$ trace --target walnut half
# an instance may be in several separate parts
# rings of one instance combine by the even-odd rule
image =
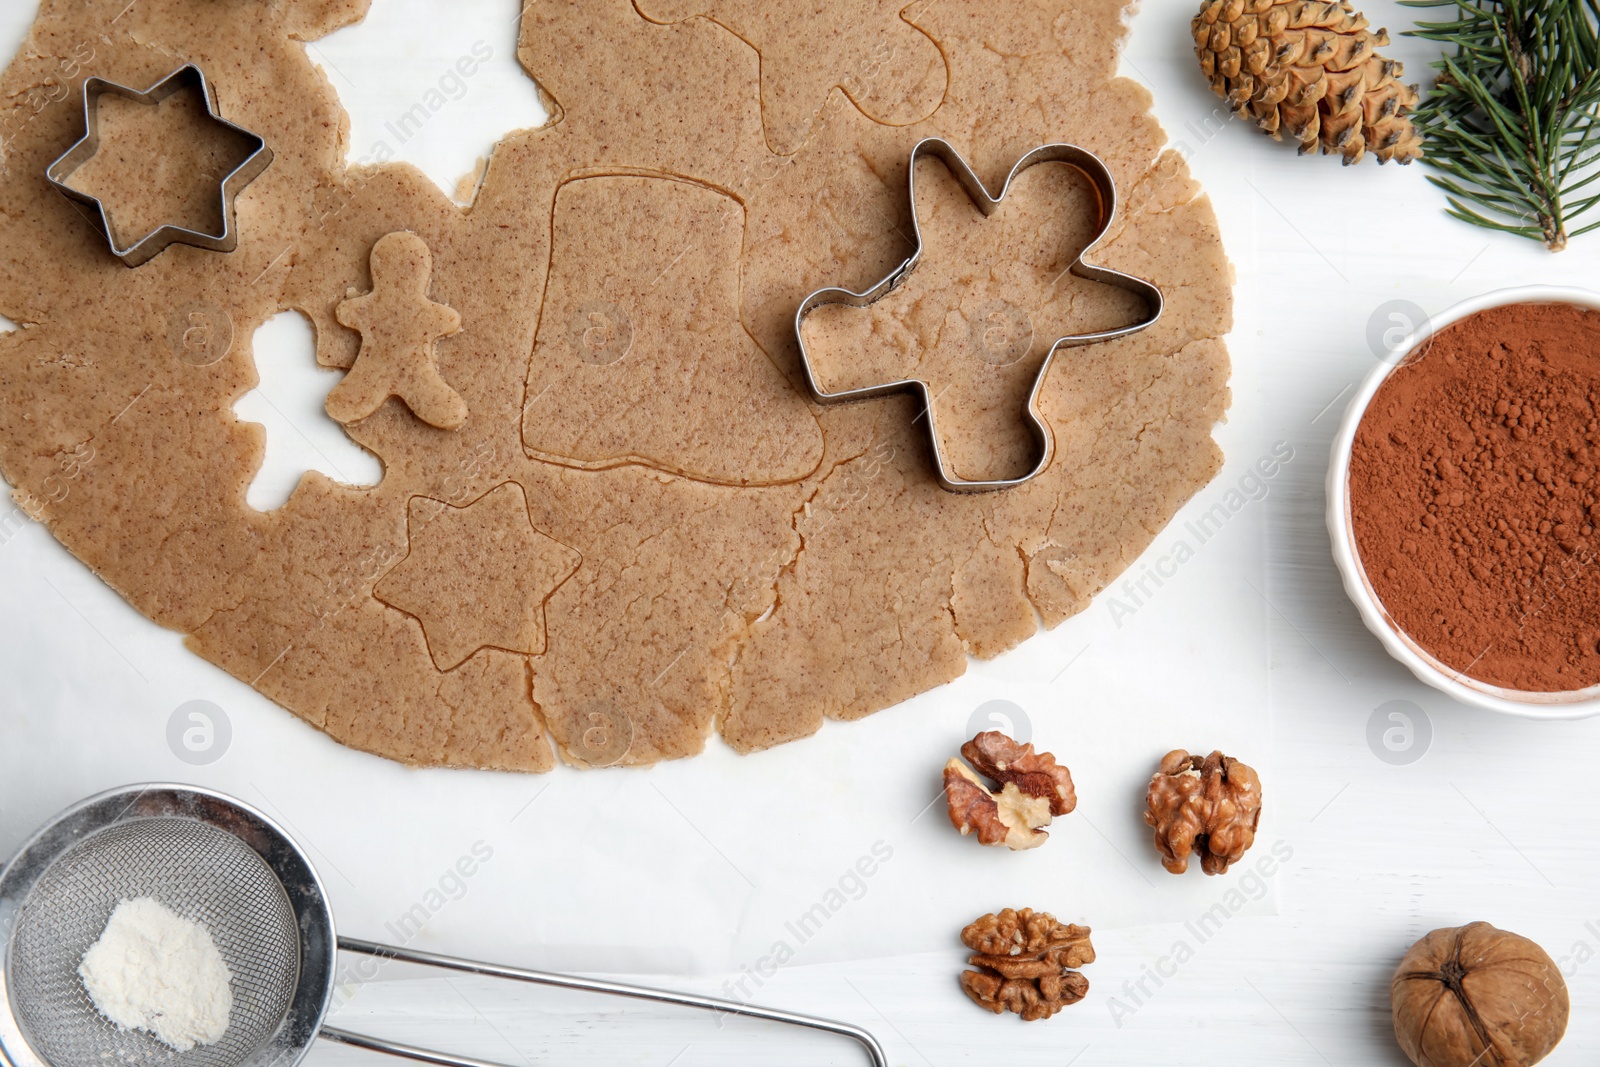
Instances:
[[[1198,854],[1206,875],[1222,874],[1252,846],[1260,817],[1262,798],[1260,781],[1254,770],[1217,750],[1203,758],[1180,749],[1167,753],[1149,785],[1145,821],[1155,829],[1155,842],[1168,872],[1184,874],[1191,854]]]
[[[1048,753],[1035,753],[1031,744],[1019,744],[1001,732],[983,732],[962,746],[961,752],[972,767],[955,758],[948,762],[943,773],[951,824],[964,835],[975,834],[982,845],[1002,845],[1014,850],[1032,849],[1049,838],[1043,829],[1056,816],[1070,813],[1077,805],[1071,774]],[[997,783],[993,790],[984,779]]]
[[[961,987],[974,1002],[998,1015],[1009,1010],[1030,1022],[1051,1017],[1064,1007],[1081,1001],[1088,993],[1089,981],[1075,969],[1095,960],[1089,928],[1061,923],[1048,913],[1009,909],[985,916],[963,929],[962,942],[975,953],[968,960],[974,969],[961,973]]]

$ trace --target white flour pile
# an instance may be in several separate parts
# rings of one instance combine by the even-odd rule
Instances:
[[[98,941],[86,953],[77,971],[95,1007],[108,1019],[122,1028],[149,1031],[160,1041],[182,1052],[219,1041],[227,1029],[232,1008],[231,975],[206,926],[180,917],[153,898],[124,899],[114,911]]]

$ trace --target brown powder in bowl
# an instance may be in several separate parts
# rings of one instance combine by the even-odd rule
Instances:
[[[1600,314],[1565,304],[1516,304],[1479,313],[1437,332],[1428,348],[1394,371],[1375,394],[1356,432],[1349,477],[1350,505],[1358,554],[1372,587],[1395,624],[1443,664],[1486,683],[1523,691],[1571,691],[1600,683],[1600,540],[1594,528],[1600,512]]]

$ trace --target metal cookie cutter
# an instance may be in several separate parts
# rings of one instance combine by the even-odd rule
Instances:
[[[221,118],[208,80],[197,66],[191,64],[181,67],[143,92],[96,77],[87,78],[83,87],[86,134],[46,170],[47,179],[62,195],[93,210],[92,220],[107,238],[113,253],[129,267],[138,267],[156,256],[172,244],[181,243],[223,253],[235,251],[238,243],[235,203],[238,194],[270,165],[275,155],[260,136]],[[187,88],[199,88],[211,119],[254,143],[254,149],[221,183],[223,225],[221,234],[205,233],[174,225],[164,225],[126,248],[118,246],[116,235],[100,199],[71,188],[66,181],[99,150],[98,105],[101,97],[110,93],[145,105],[155,105]]]
[[[806,382],[816,402],[827,404],[850,402],[906,392],[920,396],[926,416],[938,483],[946,491],[966,493],[987,492],[1017,487],[1044,472],[1054,457],[1054,437],[1038,408],[1039,394],[1057,350],[1114,340],[1140,331],[1158,322],[1165,304],[1161,290],[1150,282],[1084,261],[1110,227],[1116,212],[1116,185],[1104,163],[1094,153],[1066,143],[1046,144],[1027,153],[1012,167],[999,194],[992,197],[970,166],[951,144],[940,138],[926,138],[912,148],[909,170],[909,191],[916,248],[913,254],[879,282],[862,293],[835,287],[821,289],[807,296],[795,314],[795,326]],[[900,287],[922,261],[924,245],[917,216],[917,164],[923,156],[935,156],[947,166],[985,217],[998,211],[1019,172],[1037,164],[1056,161],[1072,166],[1088,178],[1098,194],[1100,219],[1096,234],[1069,268],[1077,276],[1126,289],[1143,297],[1149,311],[1144,321],[1112,330],[1058,338],[1043,361],[1028,398],[1026,413],[1038,446],[1039,460],[1030,472],[1017,478],[997,480],[965,480],[955,474],[945,460],[935,422],[934,400],[927,382],[915,378],[829,393],[819,385],[801,328],[808,313],[827,303],[866,308]]]

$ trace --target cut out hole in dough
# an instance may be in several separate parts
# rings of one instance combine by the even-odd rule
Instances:
[[[345,485],[370,486],[380,483],[384,471],[379,459],[356,444],[324,410],[327,395],[344,372],[323,368],[316,362],[314,333],[308,320],[298,312],[282,312],[260,327],[253,339],[253,354],[261,383],[237,402],[233,408],[240,419],[261,424],[266,430],[266,449],[262,465],[247,492],[247,504],[260,512],[283,507],[305,474],[314,469]]]
[[[462,181],[508,132],[545,125],[548,117],[534,81],[517,62],[516,48],[521,0],[454,0],[447,19],[440,20],[438,0],[387,0],[373,5],[366,19],[308,46],[311,57],[322,65],[351,119],[349,165],[404,161],[417,166],[448,195],[475,194],[478,183]]]

